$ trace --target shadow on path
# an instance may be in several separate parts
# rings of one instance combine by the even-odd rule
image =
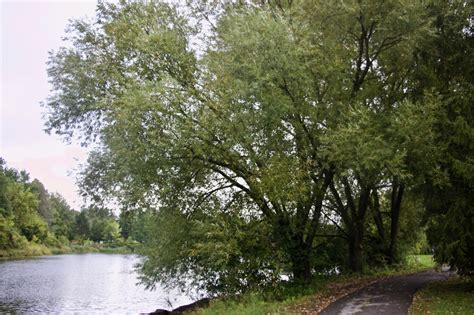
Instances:
[[[434,271],[428,271],[410,275],[394,277],[380,281],[361,289],[338,300],[331,304],[319,313],[323,315],[331,315],[362,314],[366,315],[387,314],[393,315],[406,314],[416,291],[425,284],[432,281],[446,279],[449,275],[449,273],[438,272]]]

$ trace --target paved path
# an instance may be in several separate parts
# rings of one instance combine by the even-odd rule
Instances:
[[[444,279],[448,277],[448,273],[444,273],[432,271],[419,273],[405,276],[399,276],[380,281],[361,289],[338,300],[331,304],[319,313],[323,315],[336,315],[357,314],[372,315],[386,314],[395,315],[406,314],[416,291],[427,282]]]

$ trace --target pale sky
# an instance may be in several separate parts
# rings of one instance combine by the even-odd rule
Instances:
[[[43,131],[44,127],[42,116],[44,109],[40,107],[40,102],[45,100],[50,90],[46,70],[48,51],[64,45],[61,40],[64,35],[64,31],[69,19],[95,15],[96,0],[86,1],[10,1],[0,0],[0,59],[0,156],[6,160],[8,166],[28,171],[32,179],[37,178],[43,183],[48,191],[60,193],[72,207],[78,210],[83,201],[78,195],[73,172],[87,158],[87,151],[78,145],[68,145],[55,135],[48,135]]]

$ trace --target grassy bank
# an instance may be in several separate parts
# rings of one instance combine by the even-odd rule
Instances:
[[[100,243],[90,243],[86,244],[74,244],[70,245],[71,253],[105,253],[126,254],[133,253],[135,248],[131,247],[122,245],[98,244]]]
[[[30,257],[61,254],[76,253],[101,253],[124,254],[134,253],[134,247],[125,245],[103,244],[87,242],[81,244],[73,243],[66,245],[54,246],[47,246],[43,244],[38,244],[30,242],[20,248],[8,249],[0,249],[0,259],[18,259]]]
[[[474,281],[466,281],[459,277],[455,277],[444,281],[439,281],[431,283],[416,293],[412,304],[409,311],[409,315],[434,314],[463,314],[470,315],[474,313]]]
[[[211,315],[223,314],[248,315],[269,314],[300,314],[311,311],[312,312],[323,309],[332,302],[341,297],[355,291],[364,286],[388,277],[393,276],[414,273],[433,268],[435,265],[430,255],[418,255],[414,256],[409,256],[404,264],[396,267],[372,270],[363,274],[354,274],[331,276],[320,276],[315,278],[311,284],[301,287],[288,284],[282,284],[276,287],[260,292],[254,292],[246,294],[237,298],[231,298],[223,300],[215,300],[211,302],[209,307],[195,311],[195,314]]]
[[[0,249],[0,259],[15,259],[36,256],[50,255],[54,252],[50,248],[42,244],[28,243],[27,245],[20,248],[6,249]]]

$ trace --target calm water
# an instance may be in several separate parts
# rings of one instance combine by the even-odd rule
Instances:
[[[47,256],[33,259],[0,262],[0,313],[12,311],[21,312],[102,313],[127,313],[136,314],[142,312],[150,312],[158,308],[168,309],[192,302],[193,301],[176,291],[167,292],[159,288],[154,291],[148,291],[137,285],[137,276],[132,267],[139,261],[137,256],[133,255],[103,254],[72,254],[70,255]]]

